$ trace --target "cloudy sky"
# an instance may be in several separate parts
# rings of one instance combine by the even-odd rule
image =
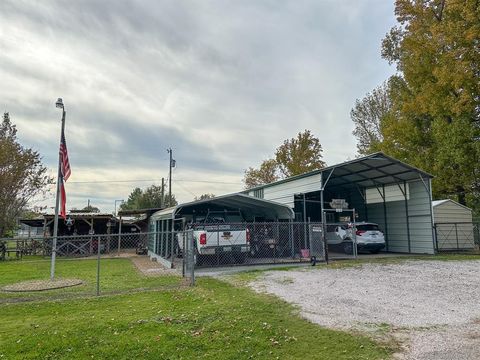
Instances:
[[[355,100],[381,83],[394,71],[380,56],[381,39],[395,22],[393,0],[336,0],[288,1],[266,0],[236,1],[126,1],[122,0],[44,1],[1,0],[0,5],[0,104],[17,126],[22,144],[37,149],[53,175],[57,165],[61,110],[54,108],[57,97],[63,97],[67,114],[66,135],[73,175],[67,183],[68,208],[85,206],[88,199],[104,211],[113,211],[114,200],[126,199],[134,186],[146,187],[168,176],[168,155],[166,149],[171,147],[178,165],[173,174],[173,191],[180,201],[188,201],[205,192],[222,194],[241,190],[244,170],[271,156],[278,145],[307,128],[320,139],[327,164],[331,165],[355,157],[356,149],[349,112]],[[43,203],[54,207],[54,191]]]

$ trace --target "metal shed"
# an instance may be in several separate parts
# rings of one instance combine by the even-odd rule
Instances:
[[[434,220],[436,235],[437,251],[464,250],[470,250],[475,248],[474,233],[474,228],[471,209],[450,199],[438,200],[432,202]]]
[[[431,180],[433,176],[419,169],[379,152],[349,161],[261,186],[245,191],[250,196],[277,202],[288,206],[294,210],[296,219],[300,221],[320,221],[325,222],[338,220],[338,214],[326,212],[332,199],[346,199],[350,208],[355,208],[358,216],[356,221],[366,221],[378,223],[384,232],[386,243],[386,251],[393,252],[434,254],[435,250],[431,199]]]

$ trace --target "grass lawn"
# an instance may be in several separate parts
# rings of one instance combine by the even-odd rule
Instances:
[[[0,359],[136,359],[304,359],[388,359],[392,350],[363,336],[321,328],[299,317],[294,307],[274,297],[255,293],[247,288],[208,278],[199,278],[194,288],[179,286],[182,278],[175,276],[146,277],[138,273],[129,259],[101,259],[102,290],[109,295],[98,297],[79,297],[75,295],[93,294],[95,288],[96,260],[59,260],[57,264],[58,277],[79,278],[87,282],[83,286],[39,293],[19,294],[0,293]],[[50,262],[46,261],[10,261],[0,263],[0,286],[26,280],[48,278]],[[113,292],[138,289],[138,291],[120,294]],[[59,294],[72,295],[65,299],[58,299]],[[17,302],[19,296],[27,300],[35,301]]]
[[[178,284],[181,282],[181,278],[173,276],[167,277],[146,277],[140,274],[129,259],[120,258],[118,259],[101,259],[100,268],[100,290],[104,293],[142,288],[155,288]],[[70,288],[61,289],[44,292],[26,293],[10,293],[0,292],[0,302],[15,298],[43,298],[62,295],[95,294],[96,282],[97,260],[93,259],[89,260],[83,259],[69,260],[61,259],[56,261],[56,277],[61,278],[77,278],[84,281],[83,285]],[[35,261],[10,261],[0,262],[0,288],[6,285],[27,280],[48,279],[50,275],[50,260],[37,260]]]
[[[196,287],[162,291],[145,291],[132,294],[113,295],[96,298],[0,305],[0,359],[83,359],[87,358],[116,359],[291,359],[384,359],[389,358],[390,350],[375,343],[366,337],[325,329],[304,320],[297,315],[293,307],[271,296],[256,294],[244,287],[238,287],[213,279],[203,278],[198,280]]]

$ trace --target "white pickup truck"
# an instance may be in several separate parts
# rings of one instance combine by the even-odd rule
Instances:
[[[245,223],[240,222],[241,218],[238,216],[230,216],[226,213],[222,212],[216,213],[209,213],[206,217],[198,219],[196,223],[187,225],[188,228],[193,228],[193,233],[195,250],[194,257],[195,265],[210,264],[216,263],[222,259],[239,263],[244,263],[246,257],[250,250],[250,233]],[[178,242],[179,248],[183,251],[184,234],[180,233],[178,237]]]

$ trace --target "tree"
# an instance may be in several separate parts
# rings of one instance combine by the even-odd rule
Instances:
[[[0,126],[0,239],[8,231],[15,228],[16,220],[26,208],[29,201],[34,197],[46,194],[46,186],[54,181],[46,174],[47,169],[42,163],[39,153],[29,148],[24,147],[17,141],[17,130],[15,125],[11,123],[10,118],[8,113],[4,113],[2,122]]]
[[[275,159],[268,159],[263,161],[258,170],[250,166],[245,172],[244,177],[245,188],[248,189],[258,186],[274,182],[280,179],[279,170],[278,165]]]
[[[216,196],[212,193],[206,193],[199,196],[200,197],[195,196],[194,201],[196,201],[210,199],[214,198]]]
[[[390,86],[390,82],[384,82],[382,85],[376,88],[362,99],[357,99],[354,107],[350,113],[351,118],[355,125],[355,129],[353,133],[358,139],[357,148],[360,155],[365,155],[374,151],[378,144],[382,142],[383,136],[381,129],[382,124],[391,113],[391,101],[389,92]]]
[[[283,178],[300,174],[325,167],[325,162],[322,161],[322,148],[318,138],[314,137],[308,129],[302,133],[298,133],[297,137],[285,140],[282,145],[277,148],[273,159],[264,160],[258,169],[250,166],[245,172],[243,181],[246,189],[274,182]]]
[[[319,169],[325,167],[325,163],[322,159],[322,152],[323,150],[318,138],[316,138],[311,134],[310,130],[306,130],[302,133],[298,133],[297,137],[286,140],[284,142],[281,146],[277,148],[275,155],[275,159],[281,173],[286,177],[297,175]]]
[[[88,205],[81,210],[82,212],[99,213],[100,211],[101,210],[97,207],[90,205]]]
[[[169,203],[168,194],[164,194],[162,202],[162,191],[161,186],[152,185],[144,190],[137,187],[131,193],[128,198],[126,202],[122,203],[120,207],[122,211],[123,210],[147,209],[150,208],[159,208],[163,206],[174,206],[178,204],[175,198],[175,194],[172,194],[172,201]]]
[[[382,55],[389,63],[397,65],[398,75],[390,82],[389,95],[391,106],[389,113],[380,120],[380,141],[366,151],[380,150],[432,173],[435,177],[433,181],[433,192],[436,197],[454,197],[463,204],[476,198],[480,193],[480,80],[480,57],[478,51],[478,40],[480,36],[480,2],[475,0],[456,1],[434,0],[424,1],[396,0],[395,11],[399,25],[392,28],[382,42]],[[363,145],[359,137],[359,148]]]

